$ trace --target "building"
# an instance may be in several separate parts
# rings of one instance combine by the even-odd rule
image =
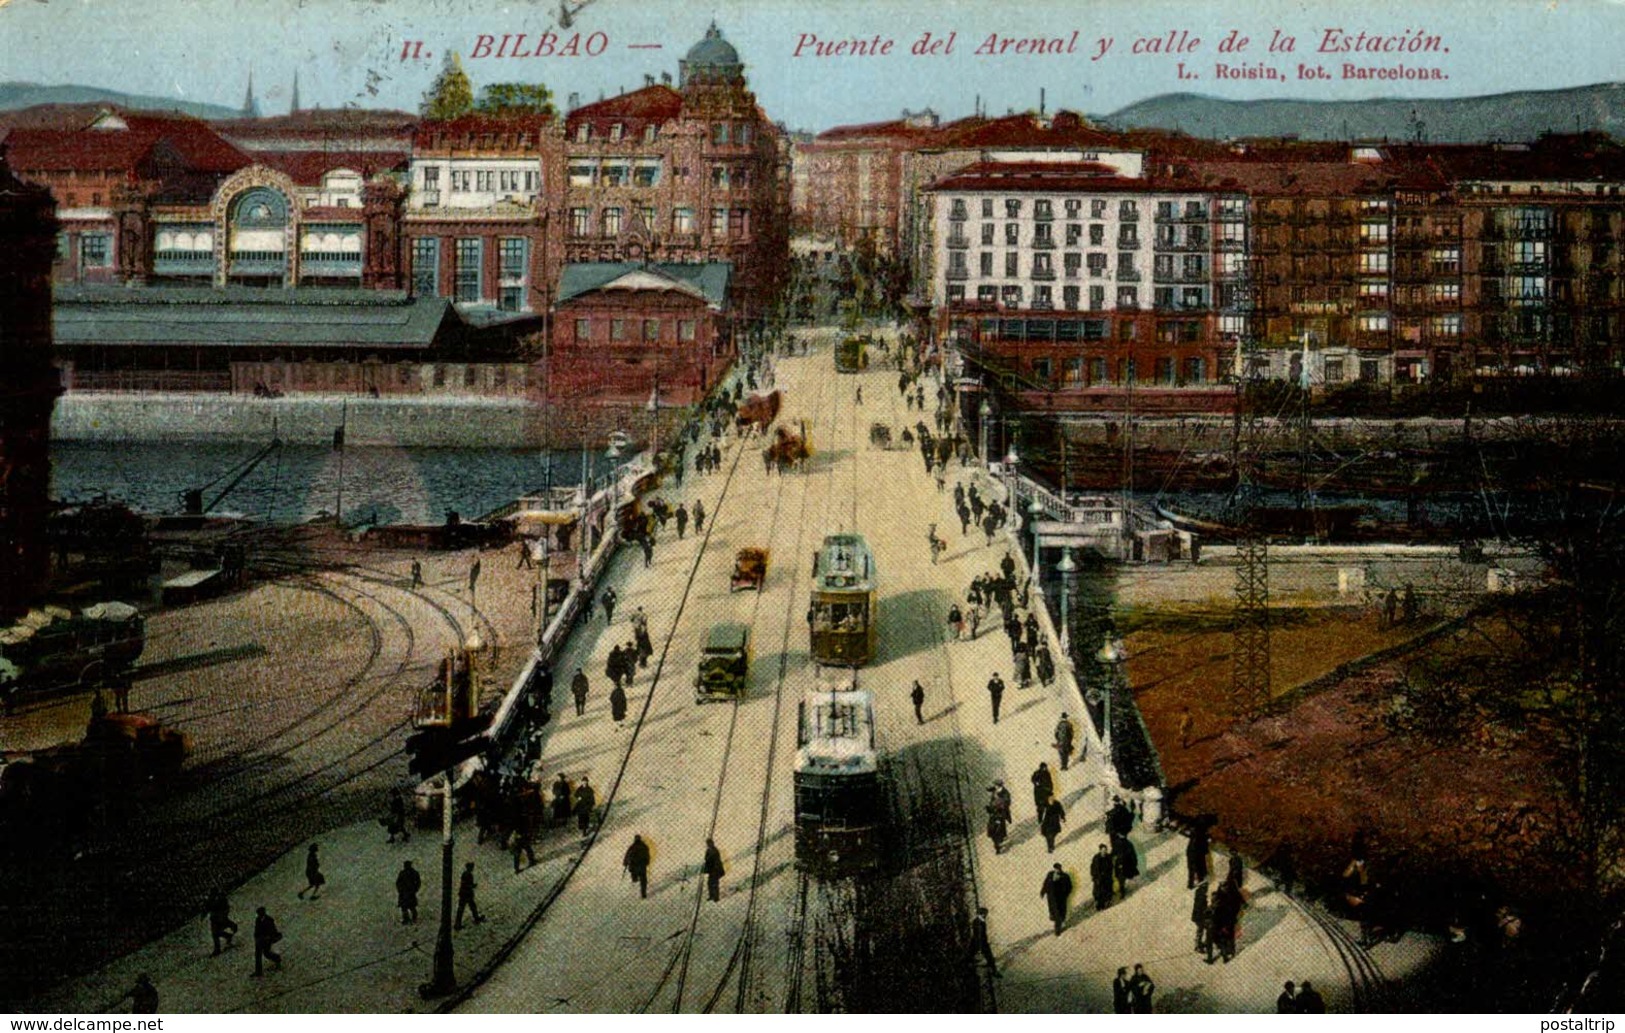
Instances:
[[[1083,410],[1121,407],[1123,393],[1138,389],[1138,404],[1148,408],[1214,408],[1224,391],[1220,387],[1245,323],[1225,321],[1227,275],[1246,264],[1245,200],[1237,195],[1141,177],[1098,161],[980,161],[934,182],[926,191],[931,214],[931,299],[938,335],[953,340],[972,367],[1033,408]]]
[[[626,404],[656,398],[656,404],[681,406],[698,403],[735,356],[729,310],[732,270],[729,263],[625,263],[573,263],[566,266],[556,297],[554,329],[548,367],[548,396],[556,401],[585,400]]]
[[[23,182],[9,169],[4,148],[0,148],[0,244],[7,256],[0,269],[0,352],[4,362],[0,383],[0,619],[10,619],[23,610],[42,588],[50,571],[45,531],[50,485],[49,430],[52,412],[61,387],[52,359],[50,274],[57,231],[50,194],[46,189]]]
[[[738,53],[714,24],[680,61],[677,87],[648,80],[642,89],[575,108],[566,116],[560,234],[566,262],[730,263],[734,268],[731,303],[739,320],[762,318],[775,303],[787,276],[789,228],[789,159],[787,135],[763,113],[748,85]]]

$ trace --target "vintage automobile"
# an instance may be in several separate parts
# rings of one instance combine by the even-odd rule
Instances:
[[[735,701],[744,696],[749,670],[749,627],[737,624],[724,624],[711,628],[704,644],[695,681],[696,702]]]
[[[746,547],[738,550],[730,586],[730,591],[745,589],[762,590],[765,582],[768,559],[767,550],[754,547]]]

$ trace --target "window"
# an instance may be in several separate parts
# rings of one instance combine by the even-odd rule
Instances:
[[[1107,267],[1107,255],[1103,252],[1090,252],[1087,257],[1091,278],[1104,278]]]
[[[1083,359],[1079,357],[1072,357],[1064,359],[1062,378],[1064,384],[1071,385],[1077,385],[1083,383]]]
[[[1040,285],[1035,287],[1033,303],[1035,308],[1048,309],[1053,308],[1051,287],[1047,285]]]
[[[1389,318],[1386,313],[1363,314],[1356,318],[1359,331],[1368,333],[1385,332],[1389,329]]]
[[[1184,360],[1184,371],[1182,379],[1184,383],[1205,383],[1206,379],[1205,359],[1198,357],[1189,357]]]
[[[1359,235],[1362,243],[1382,243],[1389,241],[1389,226],[1387,222],[1361,222],[1359,230]]]
[[[992,252],[981,252],[979,256],[979,274],[984,277],[990,277],[994,275],[994,256]]]
[[[1089,244],[1092,246],[1104,246],[1104,226],[1100,224],[1092,224],[1089,228]]]
[[[1205,291],[1200,287],[1185,287],[1181,289],[1180,306],[1185,309],[1198,309],[1206,307]]]
[[[1037,199],[1034,203],[1034,218],[1042,220],[1053,219],[1053,209],[1052,202],[1048,199]]]
[[[968,275],[965,252],[957,250],[950,252],[948,271],[950,278],[961,278]]]
[[[1517,277],[1512,282],[1512,298],[1521,301],[1543,300],[1546,294],[1544,277]]]
[[[626,338],[626,320],[623,318],[612,318],[610,321],[610,341],[624,341]]]
[[[654,232],[657,227],[657,209],[651,205],[640,205],[634,209],[634,215],[638,222],[640,228],[647,232]]]
[[[588,208],[582,207],[575,207],[570,210],[570,232],[572,237],[584,237],[588,235],[590,230],[590,212]]]
[[[595,184],[597,177],[597,163],[593,161],[572,161],[568,168],[569,186],[574,187],[589,187]]]
[[[1023,292],[1021,287],[1017,286],[1006,286],[1002,288],[1001,296],[1003,305],[1014,307],[1019,307],[1022,302]]]
[[[1137,248],[1139,244],[1137,225],[1133,224],[1124,224],[1119,226],[1119,233],[1117,243],[1118,248]]]
[[[1130,252],[1121,252],[1118,256],[1117,274],[1119,278],[1132,278],[1136,276],[1134,265],[1134,255]]]
[[[691,342],[696,340],[696,321],[692,319],[681,319],[677,320],[678,336],[679,341],[687,341]]]
[[[1007,277],[1015,277],[1019,276],[1019,260],[1018,253],[1014,252],[1007,252],[1005,255],[1005,266],[1004,275]]]
[[[524,176],[524,190],[529,193],[535,193],[539,188],[539,183],[540,177],[538,172],[534,171],[525,171]]]
[[[1457,247],[1434,248],[1430,255],[1432,271],[1434,275],[1458,275],[1461,267],[1461,249]]]
[[[711,176],[712,186],[718,189],[725,190],[729,188],[729,169],[725,166],[718,165],[711,168]]]
[[[1052,223],[1037,223],[1034,228],[1034,234],[1033,245],[1053,247]]]
[[[1359,365],[1360,371],[1360,380],[1366,382],[1374,382],[1380,379],[1380,366],[1378,360],[1361,360]]]
[[[1004,226],[1004,241],[1007,246],[1015,246],[1019,244],[1019,224],[1015,223],[1006,223]]]
[[[414,293],[419,296],[428,297],[439,296],[439,239],[431,237],[419,237],[412,241],[411,273]]]
[[[1105,286],[1093,285],[1089,289],[1089,306],[1090,310],[1097,311],[1105,308]]]
[[[1389,255],[1385,252],[1361,252],[1359,258],[1359,271],[1366,274],[1377,273],[1389,273]]]
[[[1185,255],[1183,262],[1183,274],[1186,279],[1205,278],[1207,271],[1207,263],[1206,256],[1200,255]]]
[[[647,144],[655,142],[657,135],[657,128],[653,123],[645,126],[642,134],[644,143]]]
[[[608,207],[602,211],[602,235],[606,237],[616,237],[622,232],[622,220],[623,210],[619,207]]]
[[[483,241],[479,238],[457,238],[456,243],[454,277],[454,300],[458,302],[478,302],[481,297],[481,265],[483,254]]]
[[[433,375],[432,380],[434,386],[439,387],[445,386],[446,380],[446,371],[444,366],[440,365],[436,365],[433,369]]]
[[[1206,210],[1204,204],[1200,201],[1190,200],[1185,202],[1185,217],[1189,219],[1200,219],[1206,217]]]
[[[505,280],[525,278],[527,265],[528,241],[521,237],[507,237],[499,239],[499,254],[500,276]]]
[[[1080,245],[1082,238],[1082,225],[1077,223],[1068,223],[1065,228],[1065,242],[1068,247]]]
[[[1521,240],[1514,243],[1513,262],[1520,264],[1544,264],[1546,260],[1546,245],[1545,241]]]
[[[728,212],[727,208],[716,207],[711,210],[710,231],[713,236],[722,236],[727,233],[728,223]]]
[[[1137,288],[1130,286],[1119,286],[1117,291],[1116,307],[1120,309],[1133,309],[1138,308],[1138,301]]]
[[[1457,337],[1461,334],[1462,318],[1461,314],[1447,314],[1433,317],[1430,323],[1430,333],[1437,337]]]
[[[105,267],[110,264],[111,238],[109,234],[95,233],[87,233],[80,236],[80,264],[82,268],[96,268]]]
[[[1088,384],[1102,384],[1107,382],[1106,361],[1102,356],[1088,359]]]
[[[1154,370],[1154,379],[1157,384],[1172,385],[1175,379],[1174,362],[1171,357],[1160,357],[1155,359]]]
[[[472,188],[472,176],[470,172],[465,170],[454,170],[450,172],[451,192],[470,192]]]
[[[988,285],[978,286],[977,297],[977,301],[985,303],[996,303],[998,296],[998,290],[996,286]]]
[[[610,128],[610,138],[613,142],[623,140],[625,127],[623,123],[616,122],[612,124]]]
[[[578,142],[586,142],[590,140],[591,136],[591,128],[589,123],[583,123],[577,126],[576,138]]]
[[[426,189],[438,189],[440,181],[440,168],[437,166],[428,166],[423,168],[423,184]]]
[[[731,235],[735,237],[745,236],[749,234],[749,220],[750,210],[745,208],[735,208],[733,212],[730,227]]]
[[[951,200],[950,219],[955,220],[964,220],[968,217],[965,199],[961,198],[955,198]]]
[[[1138,213],[1137,202],[1133,200],[1122,200],[1119,205],[1119,219],[1123,221],[1133,221],[1138,219]]]
[[[494,172],[475,170],[475,189],[479,192],[491,192],[494,188],[494,181],[495,177]]]
[[[464,365],[463,372],[463,386],[468,387],[474,387],[476,383],[477,373],[477,368],[474,364]]]
[[[673,210],[672,221],[672,230],[673,234],[687,235],[695,232],[694,217],[693,209],[686,207],[678,207]]]
[[[660,320],[655,318],[647,318],[642,321],[642,334],[644,342],[654,342],[660,340]]]
[[[1063,307],[1069,310],[1075,310],[1079,307],[1080,293],[1079,287],[1072,285],[1063,287]]]
[[[1175,205],[1173,201],[1157,201],[1156,214],[1157,219],[1169,219],[1173,218],[1175,214]]]
[[[1012,219],[1019,218],[1021,212],[1022,202],[1018,199],[1006,199],[1005,204],[1005,213],[1006,217]]]
[[[1389,295],[1389,283],[1384,280],[1375,280],[1371,281],[1361,281],[1358,286],[1358,296],[1363,299],[1379,301],[1385,301]]]
[[[993,245],[995,242],[995,225],[992,223],[982,223],[980,226],[981,238],[981,244],[985,245]]]
[[[600,180],[602,185],[608,187],[624,187],[630,182],[630,169],[625,159],[610,159],[603,162],[600,171]]]
[[[1070,219],[1080,218],[1082,203],[1080,199],[1072,198],[1064,200],[1064,205],[1066,216]]]
[[[1053,278],[1052,255],[1046,252],[1040,252],[1032,256],[1032,275],[1036,278]]]
[[[574,334],[575,338],[578,342],[584,342],[590,340],[590,320],[586,318],[577,318],[574,322],[574,326],[575,330]]]
[[[751,137],[751,126],[747,123],[740,123],[735,126],[735,140],[737,144],[744,145],[749,144]]]
[[[1345,364],[1342,358],[1327,358],[1323,365],[1323,380],[1329,384],[1342,383],[1345,377]]]
[[[1460,301],[1460,284],[1452,281],[1447,283],[1435,283],[1431,285],[1431,300],[1435,302],[1455,303]]]
[[[1107,211],[1107,202],[1102,199],[1096,199],[1090,201],[1090,219],[1105,219]]]
[[[712,143],[715,145],[725,145],[729,143],[730,135],[730,128],[729,123],[722,122],[714,124],[712,128]]]
[[[1065,252],[1063,256],[1063,268],[1066,279],[1076,279],[1080,277],[1083,257],[1081,253],[1075,252]]]
[[[992,198],[984,198],[981,202],[981,216],[985,219],[989,219],[994,217],[994,204]]]

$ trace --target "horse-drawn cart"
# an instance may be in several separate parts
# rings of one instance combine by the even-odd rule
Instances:
[[[768,552],[764,549],[753,547],[746,547],[738,550],[734,569],[731,580],[730,591],[745,589],[763,590],[768,562]]]

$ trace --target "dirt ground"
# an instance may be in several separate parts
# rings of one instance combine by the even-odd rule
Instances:
[[[1531,717],[1515,731],[1472,712],[1451,736],[1426,735],[1392,719],[1397,687],[1410,663],[1424,656],[1482,648],[1476,631],[1446,630],[1391,658],[1307,691],[1293,690],[1347,662],[1422,636],[1427,625],[1382,629],[1375,614],[1353,609],[1283,612],[1272,624],[1272,688],[1280,702],[1267,716],[1237,722],[1228,716],[1231,635],[1220,619],[1177,612],[1139,612],[1128,621],[1128,672],[1149,731],[1158,747],[1177,813],[1218,815],[1217,836],[1259,862],[1289,854],[1301,878],[1329,887],[1341,873],[1358,829],[1367,836],[1374,873],[1425,922],[1441,926],[1454,910],[1483,910],[1485,901],[1543,904],[1574,886],[1576,864],[1560,844],[1562,830],[1574,827],[1564,788],[1564,763],[1551,728]],[[1178,741],[1182,707],[1189,705],[1194,725],[1187,748]]]

